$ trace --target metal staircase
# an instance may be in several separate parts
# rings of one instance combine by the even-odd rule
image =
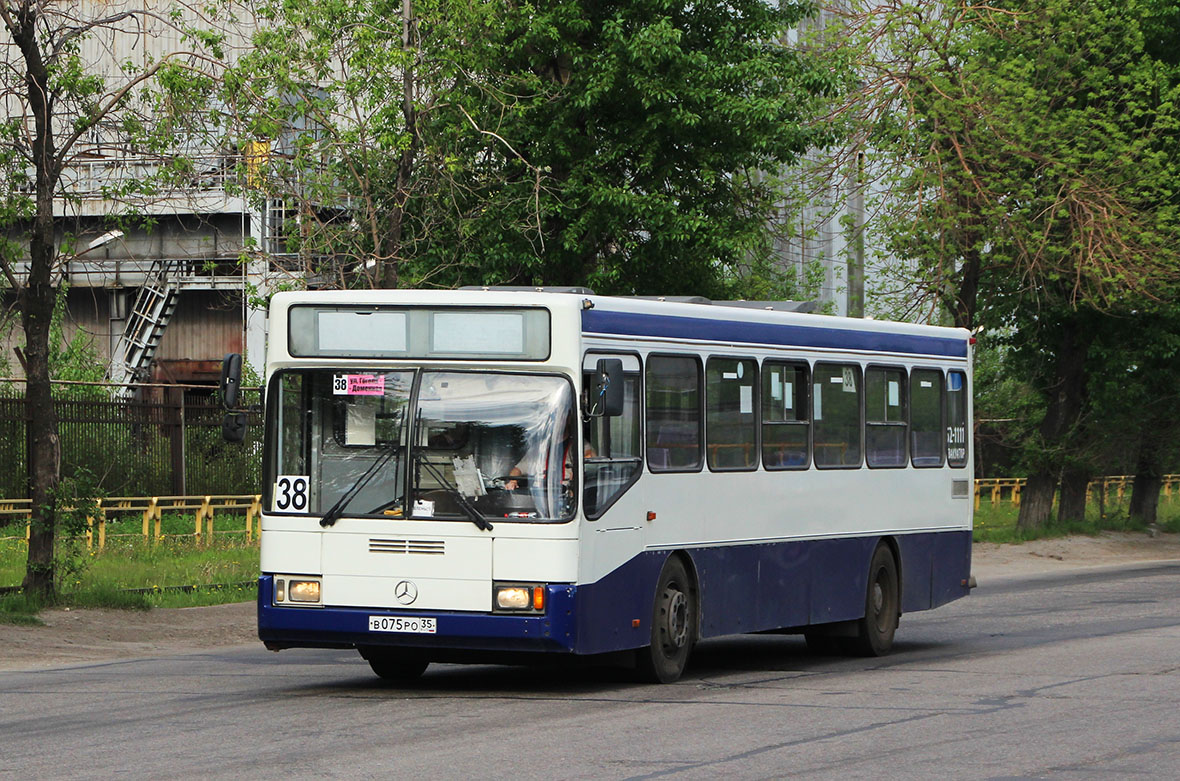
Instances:
[[[108,375],[111,382],[127,385],[147,380],[151,363],[164,331],[176,307],[177,297],[176,277],[183,262],[176,260],[156,260],[152,264],[127,316],[125,328],[112,352]],[[126,387],[124,392],[129,395],[133,389]]]

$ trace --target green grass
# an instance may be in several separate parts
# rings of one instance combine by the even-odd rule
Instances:
[[[1096,503],[1092,502],[1087,506],[1086,518],[1062,523],[1054,519],[1044,527],[1033,530],[1021,530],[1016,527],[1019,509],[1006,501],[993,506],[985,500],[975,514],[973,539],[977,542],[1016,543],[1037,539],[1054,538],[1075,535],[1096,535],[1104,531],[1146,531],[1146,525],[1130,519],[1127,514],[1129,493],[1120,504],[1108,498],[1105,515],[1101,517]],[[1174,497],[1170,500],[1163,497],[1157,510],[1157,526],[1166,532],[1180,532],[1180,498]]]
[[[162,533],[183,535],[144,542],[141,519],[132,517],[108,523],[105,549],[98,551],[96,530],[92,548],[88,550],[84,538],[63,542],[58,546],[60,587],[57,604],[78,607],[143,610],[155,607],[188,607],[254,600],[259,569],[257,542],[246,543],[243,533],[216,535],[213,543],[206,547],[194,542],[192,516],[166,516],[162,523]],[[19,536],[23,539],[0,539],[0,586],[18,586],[24,577],[27,551],[23,538],[23,523],[0,527],[0,538]],[[44,605],[35,605],[11,594],[0,605],[0,623],[27,623]],[[215,530],[233,531],[245,528],[242,516],[215,517]]]
[[[12,594],[0,595],[0,624],[7,624],[29,626],[39,626],[44,624],[36,615],[42,608],[43,604],[36,600],[31,599],[22,594]]]

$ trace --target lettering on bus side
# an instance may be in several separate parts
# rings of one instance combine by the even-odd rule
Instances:
[[[966,457],[966,427],[963,425],[947,426],[947,437],[946,437],[948,461],[953,462],[965,461]]]

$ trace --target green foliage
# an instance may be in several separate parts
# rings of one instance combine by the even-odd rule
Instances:
[[[859,49],[867,88],[847,124],[872,151],[873,169],[882,176],[880,228],[912,291],[910,302],[935,301],[956,326],[983,327],[1001,362],[979,366],[979,416],[1008,420],[998,436],[1019,453],[1016,470],[1037,477],[1035,492],[1063,475],[1080,479],[1120,463],[1143,475],[1163,468],[1165,435],[1150,443],[1146,433],[1170,428],[1151,402],[1172,375],[1144,349],[1146,331],[1161,346],[1175,337],[1177,320],[1165,314],[1180,297],[1180,70],[1166,41],[1180,15],[1175,0],[1036,0],[1030,3],[967,5],[940,0],[867,7],[848,39],[851,56]],[[1048,503],[1029,500],[1027,524],[1037,524]],[[1150,365],[1162,381],[1150,384]]]
[[[72,475],[62,478],[51,494],[51,501],[54,508],[53,517],[56,523],[54,569],[60,591],[61,584],[79,576],[85,569],[89,559],[84,540],[88,525],[88,518],[98,516],[98,501],[105,495],[94,475],[84,469],[74,469]]]
[[[828,138],[813,122],[840,84],[840,61],[778,43],[811,9],[810,5],[749,0],[700,2],[548,0],[532,3],[421,0],[413,4],[414,23],[403,29],[400,3],[348,4],[330,0],[264,4],[263,13],[274,22],[255,37],[255,50],[226,78],[228,101],[237,108],[244,138],[270,143],[262,171],[243,170],[243,178],[290,200],[300,219],[289,221],[288,250],[301,254],[322,285],[588,284],[601,292],[729,295],[778,291],[790,281],[769,276],[770,218],[778,189],[776,173]]]
[[[1013,6],[970,6],[933,0],[894,8],[866,27],[878,45],[866,51],[889,54],[867,67],[894,87],[872,93],[870,141],[894,172],[887,190],[887,218],[881,224],[893,253],[916,262],[916,286],[941,298],[960,324],[1018,325],[1010,319],[1049,306],[1110,308],[1161,294],[1160,286],[1180,279],[1177,236],[1180,220],[1175,182],[1180,171],[1180,87],[1175,66],[1154,57],[1143,33],[1165,12],[1175,14],[1175,3],[1043,0]],[[906,80],[894,78],[901,60]]]
[[[803,17],[807,9],[787,3],[778,8],[761,2],[683,4],[658,1],[620,3],[551,2],[508,16],[500,64],[512,94],[534,96],[496,128],[530,164],[547,173],[539,189],[521,173],[494,184],[499,209],[485,209],[467,230],[459,267],[487,268],[486,257],[497,259],[497,281],[532,283],[585,283],[602,292],[655,292],[724,295],[718,272],[769,256],[767,225],[777,189],[775,178],[754,172],[776,172],[825,139],[805,126],[836,82],[821,60],[774,42]],[[535,212],[536,229],[521,234],[494,230],[495,221],[525,225]],[[493,148],[506,168],[517,165],[505,150]],[[469,98],[484,94],[468,88]]]
[[[191,151],[193,138],[206,138],[206,123],[191,121],[192,108],[209,95],[208,60],[200,51],[168,51],[156,59],[143,54],[139,68],[87,58],[124,48],[126,41],[169,40],[183,18],[216,16],[216,3],[171,15],[133,6],[113,11],[105,4],[77,4],[65,10],[34,4],[11,9],[3,15],[7,62],[0,79],[9,117],[0,134],[0,178],[6,186],[0,193],[0,272],[15,289],[27,338],[26,395],[36,405],[49,406],[51,363],[55,358],[72,371],[84,372],[84,345],[74,342],[51,356],[50,326],[64,265],[70,260],[72,239],[59,240],[62,201],[76,203],[82,194],[69,185],[71,169],[78,160],[107,159],[110,145],[172,163],[157,166],[166,175]],[[38,514],[51,499],[61,473],[57,418],[40,409],[28,422],[30,446],[24,455]],[[110,181],[104,185],[108,209],[121,213],[159,193],[158,176],[136,174],[142,166],[108,167]],[[54,529],[35,529],[29,544],[26,586],[49,596],[53,590]],[[17,269],[19,260],[27,260],[27,267]],[[178,67],[191,78],[180,77]]]
[[[1000,477],[1026,477],[1028,470],[1024,448],[1035,439],[1036,431],[1045,414],[1044,398],[1014,363],[1011,345],[1007,343],[1013,334],[1000,332],[990,333],[985,331],[980,335],[974,354],[974,401],[976,461],[983,470],[983,476]]]
[[[100,358],[91,336],[82,329],[77,329],[69,340],[65,337],[63,322],[67,308],[68,286],[63,283],[57,289],[57,299],[53,313],[50,332],[49,361],[51,378],[57,380],[100,382],[105,380],[105,363]],[[83,392],[92,397],[99,399],[108,397],[102,389],[92,388]]]

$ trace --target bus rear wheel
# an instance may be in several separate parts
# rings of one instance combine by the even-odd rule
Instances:
[[[423,674],[428,666],[429,662],[425,660],[406,656],[395,651],[389,651],[373,648],[365,648],[360,651],[362,657],[366,659],[374,673],[383,680],[397,682],[404,682],[417,679]]]
[[[869,569],[864,617],[857,622],[857,636],[851,639],[850,650],[859,655],[873,657],[887,655],[891,650],[900,615],[900,591],[896,560],[888,545],[880,543],[874,552]]]
[[[638,671],[644,680],[661,683],[673,683],[681,677],[695,641],[697,618],[696,594],[684,563],[678,557],[672,557],[665,564],[660,573],[654,600],[650,645],[637,650]]]

